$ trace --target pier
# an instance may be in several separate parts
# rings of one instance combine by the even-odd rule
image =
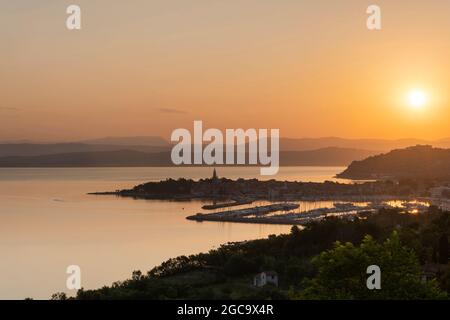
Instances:
[[[275,204],[268,205],[262,206],[258,206],[250,208],[231,210],[216,213],[206,214],[198,213],[195,215],[189,216],[185,219],[191,220],[200,221],[220,221],[237,222],[260,223],[269,223],[270,218],[264,216],[270,213],[282,211],[287,212],[299,208],[299,205],[294,203],[279,203]],[[253,216],[252,218],[248,218],[249,216]],[[266,222],[260,221],[262,220]]]
[[[210,205],[206,205],[202,206],[202,209],[207,210],[212,210],[216,209],[225,208],[236,206],[244,205],[253,203],[253,200],[235,200],[237,201],[222,203],[214,204]]]

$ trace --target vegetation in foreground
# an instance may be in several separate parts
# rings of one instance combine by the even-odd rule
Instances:
[[[309,225],[303,230],[293,227],[290,234],[273,236],[266,239],[239,243],[230,243],[208,253],[173,258],[144,274],[140,271],[134,271],[131,278],[96,290],[79,290],[75,298],[80,300],[101,299],[448,299],[450,291],[450,273],[448,237],[450,229],[450,214],[431,207],[427,213],[411,215],[398,210],[381,210],[375,214],[367,214],[353,221],[331,218]],[[279,277],[279,287],[268,285],[258,289],[252,285],[253,276],[260,271],[275,270]],[[381,269],[381,290],[368,290],[366,284],[368,276],[366,270],[369,265],[378,265]],[[64,293],[53,294],[52,299],[68,299]]]

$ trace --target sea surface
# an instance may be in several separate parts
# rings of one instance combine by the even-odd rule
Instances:
[[[228,242],[264,238],[271,234],[289,233],[290,226],[187,221],[185,217],[202,211],[201,207],[206,202],[196,201],[183,201],[136,200],[111,196],[100,196],[86,195],[90,192],[107,191],[132,187],[137,184],[169,178],[204,178],[212,176],[212,168],[196,168],[1,168],[0,174],[0,299],[23,299],[29,297],[36,299],[48,299],[54,292],[65,292],[72,296],[75,292],[66,289],[67,269],[69,265],[80,265],[82,286],[86,289],[96,288],[129,278],[133,270],[146,271],[172,257],[208,251]],[[265,178],[270,179],[321,182],[327,180],[340,181],[332,177],[345,169],[341,167],[283,167],[277,176]],[[259,176],[259,168],[218,168],[218,175],[229,178],[264,178]],[[299,202],[301,211],[315,208],[332,206],[332,202]]]

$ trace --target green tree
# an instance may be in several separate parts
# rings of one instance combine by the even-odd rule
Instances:
[[[317,271],[316,277],[307,280],[303,283],[304,289],[299,293],[294,294],[294,298],[309,299],[438,299],[445,298],[446,294],[439,289],[434,281],[423,283],[421,279],[421,269],[416,256],[412,250],[401,245],[398,235],[395,231],[391,237],[382,244],[377,243],[372,237],[366,236],[360,246],[355,246],[350,243],[336,243],[333,249],[324,252],[313,259],[313,264]],[[381,268],[381,290],[368,290],[366,283],[367,279],[370,275],[366,274],[367,266],[376,265]]]
[[[444,234],[440,237],[439,242],[439,263],[443,264],[447,264],[449,260],[449,248],[448,235],[446,234]]]
[[[58,292],[54,294],[52,294],[51,299],[52,300],[67,300],[67,296],[66,293],[62,292]]]

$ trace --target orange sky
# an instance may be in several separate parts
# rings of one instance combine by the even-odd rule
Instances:
[[[29,139],[52,140],[73,140],[114,135],[118,136],[159,135],[169,139],[171,130],[181,127],[191,128],[193,120],[203,120],[205,127],[230,128],[279,128],[281,136],[301,137],[339,136],[343,137],[400,138],[412,137],[430,139],[450,137],[450,107],[449,100],[450,68],[450,2],[443,0],[425,1],[299,0],[247,0],[243,1],[185,0],[123,1],[116,0],[76,1],[0,1],[0,140]],[[430,98],[424,110],[417,112],[405,106],[407,92],[415,88],[422,88]],[[70,31],[65,28],[66,7],[75,2],[82,8],[82,31]],[[366,27],[366,7],[374,2],[382,8],[382,31],[368,31]]]

